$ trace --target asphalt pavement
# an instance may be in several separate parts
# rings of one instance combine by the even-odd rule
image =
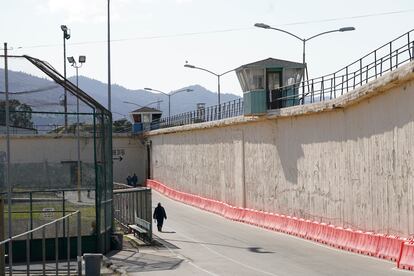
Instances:
[[[156,224],[153,226],[156,239],[163,245],[148,247],[140,247],[136,260],[140,263],[128,271],[128,275],[235,275],[239,276],[248,275],[270,275],[274,276],[291,275],[406,275],[414,275],[410,272],[396,269],[395,263],[371,257],[339,250],[306,240],[269,230],[229,220],[217,215],[174,201],[153,191],[153,209],[159,201],[164,206],[168,218],[165,222],[162,232],[157,232]]]

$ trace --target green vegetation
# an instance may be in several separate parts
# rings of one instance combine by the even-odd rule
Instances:
[[[14,99],[9,101],[10,118],[10,122],[11,126],[15,127],[26,128],[33,128],[32,115],[32,109],[29,105],[22,103],[19,102],[21,101],[15,100]],[[5,101],[3,100],[4,101],[0,101],[0,125],[5,125]]]

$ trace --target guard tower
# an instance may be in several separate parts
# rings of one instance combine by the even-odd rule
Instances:
[[[304,64],[279,59],[270,58],[243,65],[235,70],[243,91],[244,107],[244,115],[257,115],[264,114],[269,109],[276,109],[296,105],[299,103],[299,84],[303,76],[304,68]]]
[[[154,125],[154,122],[159,122],[160,119],[162,115],[162,111],[159,110],[154,108],[148,107],[143,107],[138,109],[137,109],[129,113],[133,122],[133,127],[132,132],[135,133],[139,133],[143,131],[150,130],[151,130],[151,125]]]

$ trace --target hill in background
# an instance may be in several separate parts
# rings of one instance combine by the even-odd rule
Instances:
[[[41,78],[21,72],[9,71],[9,83],[10,99],[16,99],[33,107],[33,109],[39,111],[62,112],[63,89],[53,82],[45,78]],[[154,108],[158,108],[163,112],[163,116],[168,116],[168,96],[163,94],[150,92],[145,90],[132,90],[113,83],[111,93],[113,118],[116,120],[128,115],[129,112],[147,105]],[[207,106],[217,105],[217,93],[210,91],[199,85],[192,85],[181,89],[192,89],[192,92],[182,92],[171,96],[171,115],[195,110],[197,103],[205,103]],[[107,105],[107,85],[99,81],[82,76],[79,76],[79,87],[101,104],[106,107]],[[33,118],[35,124],[58,124],[59,122],[53,121],[52,123],[48,116],[37,116]],[[222,93],[221,98],[222,103],[240,98],[238,95]],[[0,90],[4,89],[4,70],[0,68]],[[76,105],[74,98],[68,98],[68,109],[73,110]],[[76,84],[76,78],[71,76],[70,81]],[[4,92],[1,91],[0,100],[4,100]],[[153,102],[159,101],[163,101],[158,104]],[[124,102],[130,102],[135,104],[130,104]]]

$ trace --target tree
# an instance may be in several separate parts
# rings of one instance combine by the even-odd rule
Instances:
[[[32,115],[32,108],[28,105],[20,102],[20,101],[14,99],[9,101],[9,105],[10,119],[9,117],[10,126],[14,127],[27,128],[33,128]],[[0,104],[0,125],[5,125],[5,119],[6,115],[5,108],[5,101],[1,99]]]
[[[120,133],[131,132],[132,128],[132,124],[126,119],[120,119],[113,122],[113,127],[112,131],[115,133]]]

